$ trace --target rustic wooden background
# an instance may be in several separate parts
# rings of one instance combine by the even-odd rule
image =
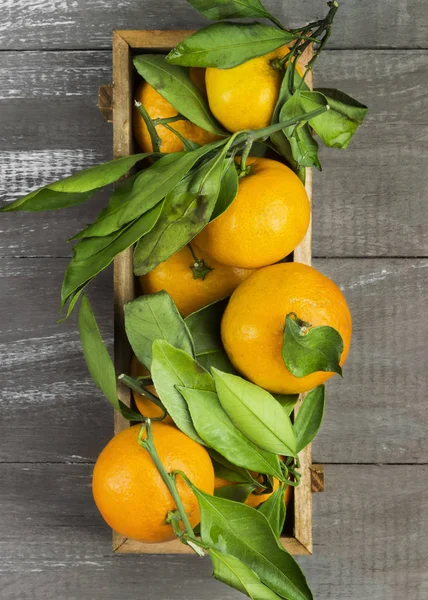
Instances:
[[[370,106],[366,122],[347,151],[322,152],[324,172],[314,178],[314,265],[341,285],[353,311],[355,330],[352,352],[341,381],[338,377],[328,387],[328,406],[324,426],[314,445],[314,460],[326,465],[326,492],[314,497],[314,556],[301,560],[318,600],[425,600],[428,596],[428,477],[427,456],[428,222],[426,177],[428,154],[428,7],[425,0],[343,0],[331,44],[317,66],[316,84],[341,88]],[[75,318],[56,326],[61,278],[71,252],[64,240],[84,225],[98,212],[102,200],[66,212],[39,215],[7,214],[0,217],[0,394],[1,400],[0,447],[0,597],[4,600],[233,600],[242,596],[211,580],[209,564],[193,557],[111,556],[110,533],[91,502],[90,477],[94,460],[112,433],[112,411],[90,381],[81,355]],[[0,0],[0,198],[12,199],[53,180],[111,158],[111,126],[104,122],[96,107],[98,85],[111,82],[111,28],[194,28],[206,22],[183,0]],[[321,0],[266,0],[267,7],[292,25],[319,17],[326,9]],[[112,343],[112,274],[106,271],[92,288],[91,296],[105,336]]]

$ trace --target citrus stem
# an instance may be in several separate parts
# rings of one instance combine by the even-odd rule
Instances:
[[[118,380],[120,381],[129,388],[145,397],[151,401],[166,412],[167,412],[165,408],[159,399],[155,395],[151,393],[147,390],[135,379],[125,374],[118,375]]]
[[[243,177],[249,174],[251,168],[246,166],[246,162],[250,152],[253,144],[253,140],[251,136],[249,138],[245,145],[242,153],[241,158],[239,169],[239,178]]]
[[[204,260],[197,257],[190,243],[187,244],[193,259],[194,263],[190,268],[192,271],[193,279],[199,279],[204,280],[206,277],[213,269],[206,264]]]
[[[147,128],[150,135],[152,146],[153,152],[160,152],[161,140],[156,130],[156,127],[154,122],[149,115],[144,105],[137,101],[135,101],[135,105],[137,108],[145,123]]]
[[[185,117],[179,114],[178,115],[170,117],[160,118],[153,119],[152,121],[155,126],[159,125],[163,125],[168,123],[175,122],[181,120],[185,120]]]
[[[138,442],[143,448],[147,450],[155,465],[160,475],[167,487],[174,501],[178,511],[186,533],[192,541],[195,539],[194,533],[188,517],[186,513],[176,485],[174,473],[168,473],[162,463],[156,450],[152,431],[151,420],[147,419],[144,425],[141,427],[138,438]],[[146,433],[146,438],[142,438],[145,431]]]
[[[195,149],[195,143],[190,140],[184,137],[179,131],[172,127],[167,123],[165,121],[164,126],[167,129],[177,137],[182,143],[185,151],[186,150],[191,150]]]

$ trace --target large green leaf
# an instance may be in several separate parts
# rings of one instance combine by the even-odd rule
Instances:
[[[220,216],[232,203],[235,199],[238,193],[239,185],[239,180],[235,162],[232,160],[228,165],[226,161],[226,167],[224,172],[218,197],[214,210],[211,216],[211,220],[213,220]]]
[[[184,386],[178,386],[177,388],[185,399],[195,428],[200,438],[229,461],[240,467],[258,472],[272,475],[283,479],[278,457],[259,448],[244,436],[231,421],[220,404],[217,395],[214,391],[191,388]]]
[[[269,18],[271,15],[264,7],[259,0],[187,0],[191,5],[209,19],[218,20],[232,18]]]
[[[150,371],[152,359],[152,344],[157,339],[163,339],[167,341],[173,346],[183,350],[191,356],[195,355],[191,336],[187,327],[173,301],[167,292],[161,291],[154,294],[146,294],[124,305],[126,335],[132,348],[140,363],[146,366]]]
[[[292,456],[296,455],[296,442],[292,424],[282,407],[268,391],[238,376],[224,373],[214,368],[212,370],[216,388],[220,403],[234,424],[246,437],[265,450],[277,454]]]
[[[120,158],[94,167],[83,170],[73,175],[38,189],[15,201],[7,204],[0,209],[4,212],[20,210],[33,212],[63,208],[79,204],[85,201],[93,195],[101,188],[114,182],[121,177],[139,161],[151,154],[149,153],[142,153]]]
[[[296,437],[297,447],[298,453],[311,442],[319,431],[324,415],[325,402],[326,394],[324,385],[320,385],[306,394],[294,422],[294,429]]]
[[[100,215],[96,221],[74,236],[74,239],[87,237],[108,235],[137,218],[146,212],[164,198],[180,181],[196,163],[203,156],[224,142],[214,142],[190,152],[178,152],[166,155],[161,158],[139,174],[134,183],[129,195],[119,204],[110,210]]]
[[[203,165],[194,173],[183,179],[166,197],[163,212],[157,224],[149,234],[140,240],[134,252],[134,274],[143,275],[149,272],[159,264],[186,245],[208,223],[216,203],[221,185],[221,175],[223,171],[224,158],[220,155],[213,158]]]
[[[282,354],[285,365],[290,372],[297,377],[302,377],[318,371],[335,372],[342,376],[342,370],[339,363],[344,347],[342,338],[339,332],[332,327],[328,326],[312,327],[310,323],[304,322],[293,313],[289,313],[286,317],[282,350]]]
[[[258,575],[241,561],[235,557],[215,549],[210,549],[209,553],[213,564],[213,576],[218,580],[241,592],[249,597],[253,600],[280,600],[282,598],[262,583]]]
[[[111,243],[106,247],[97,253],[90,256],[85,260],[80,260],[72,259],[65,273],[61,293],[62,308],[68,299],[73,300],[73,296],[83,289],[97,274],[111,263],[116,255],[131,246],[143,235],[153,228],[161,212],[162,204],[160,203],[128,226],[124,227],[119,236]]]
[[[196,32],[181,42],[167,55],[166,60],[171,63],[185,66],[231,68],[243,63],[253,58],[266,54],[295,39],[295,35],[281,29],[260,23],[238,24],[223,22],[210,25]]]
[[[84,295],[81,302],[78,320],[79,332],[83,351],[89,372],[94,382],[103,393],[115,409],[121,412],[126,418],[134,420],[141,420],[141,416],[130,409],[120,402],[117,396],[115,368],[109,354],[104,344],[90,304],[88,298]]]
[[[201,522],[200,526],[202,541],[220,551],[234,556],[243,562],[258,575],[262,582],[280,596],[289,600],[312,600],[313,597],[305,578],[299,566],[289,553],[281,547],[265,516],[259,511],[244,504],[239,503],[209,495],[192,486],[193,491],[197,497],[201,511]]]
[[[328,103],[330,110],[311,120],[311,125],[326,146],[345,149],[348,146],[356,130],[362,123],[368,110],[367,107],[346,94],[335,89],[325,88],[317,88],[316,92],[322,93]]]
[[[299,398],[299,394],[272,394],[276,400],[282,407],[288,416],[290,416]]]
[[[228,301],[227,298],[213,303],[193,313],[186,317],[185,321],[191,333],[195,346],[196,357],[199,363],[209,371],[213,366],[228,373],[234,373],[236,372],[225,351],[222,344],[220,330],[222,316]]]
[[[156,390],[163,404],[179,429],[196,441],[203,444],[204,442],[199,436],[193,424],[187,404],[177,387],[184,386],[192,389],[214,391],[214,385],[211,375],[183,350],[175,348],[165,340],[158,339],[153,343],[152,354],[151,376]]]
[[[270,495],[268,499],[259,506],[258,510],[265,516],[277,537],[281,535],[284,525],[286,514],[286,509],[283,486],[280,484],[278,488]]]
[[[178,112],[189,120],[205,130],[218,135],[226,135],[213,116],[204,97],[191,79],[189,69],[167,63],[164,55],[147,54],[134,56],[133,62],[139,74],[163,96]]]

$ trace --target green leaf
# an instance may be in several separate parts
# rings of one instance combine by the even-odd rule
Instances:
[[[297,444],[297,451],[299,452],[310,443],[319,431],[324,415],[325,402],[326,394],[324,385],[320,385],[306,394],[294,422],[294,428]]]
[[[213,368],[212,371],[220,403],[234,424],[246,437],[265,450],[277,454],[292,456],[296,455],[296,442],[292,424],[281,406],[270,393],[256,385],[245,380],[238,376],[225,373]]]
[[[318,371],[335,372],[342,376],[342,370],[339,363],[343,350],[343,341],[339,332],[330,326],[324,326],[312,327],[310,323],[302,321],[293,313],[289,313],[286,317],[283,341],[282,354],[285,366],[295,377],[302,377]]]
[[[211,216],[211,220],[213,220],[220,216],[232,203],[235,199],[238,193],[239,184],[239,180],[235,162],[232,160],[226,167],[223,176],[219,193],[214,210]]]
[[[215,20],[219,20],[231,18],[269,18],[271,15],[264,7],[259,0],[187,0],[191,5],[209,19]]]
[[[113,209],[99,216],[96,221],[77,234],[73,239],[87,237],[108,235],[137,218],[149,210],[165,197],[180,181],[184,177],[200,158],[224,142],[214,142],[190,152],[176,152],[164,156],[140,173],[136,179],[129,195]]]
[[[112,262],[115,256],[132,245],[143,235],[153,228],[161,212],[162,207],[162,203],[159,204],[143,215],[134,222],[124,228],[116,239],[101,251],[89,257],[85,260],[80,260],[72,259],[65,273],[61,293],[61,306],[63,308],[68,299],[73,302],[73,296],[83,289],[95,276]]]
[[[184,398],[187,404],[195,429],[204,442],[234,464],[243,468],[275,476],[279,479],[283,479],[278,457],[259,448],[249,440],[236,428],[223,409],[214,390],[207,390],[195,389],[195,385],[191,390],[186,386],[176,386]]]
[[[215,496],[228,499],[237,502],[245,502],[250,495],[258,486],[254,483],[238,483],[220,487],[215,490]]]
[[[167,62],[184,66],[231,68],[243,63],[253,58],[266,54],[295,39],[295,34],[261,23],[239,24],[225,22],[210,25],[196,32],[177,45],[166,57]]]
[[[73,175],[38,189],[15,201],[7,204],[0,209],[3,212],[19,210],[36,212],[46,210],[52,210],[77,205],[87,200],[101,188],[117,180],[122,176],[139,161],[151,154],[149,152],[124,157],[93,167],[83,170]]]
[[[346,94],[338,90],[326,88],[318,88],[315,92],[322,93],[331,109],[311,120],[310,124],[326,146],[345,149],[349,144],[356,130],[362,123],[368,110],[367,107]]]
[[[136,55],[133,60],[134,65],[140,75],[183,116],[203,129],[217,135],[226,135],[213,116],[204,97],[191,79],[189,70],[179,66],[170,64],[165,61],[165,55]]]
[[[237,373],[230,361],[223,347],[221,339],[220,329],[222,316],[229,299],[224,299],[213,303],[189,315],[185,320],[193,339],[195,346],[196,357],[198,361],[208,372],[213,366],[228,373]]]
[[[175,348],[166,341],[158,339],[153,343],[151,373],[155,388],[163,404],[179,429],[198,443],[204,443],[197,433],[192,421],[186,402],[176,386],[184,386],[192,389],[214,391],[214,385],[211,375],[183,350]]]
[[[221,155],[213,158],[203,165],[194,173],[183,179],[166,197],[163,212],[158,222],[149,235],[141,239],[134,252],[134,274],[143,275],[149,272],[187,244],[208,223],[214,208],[219,193],[224,160]]]
[[[299,398],[299,394],[272,394],[276,400],[282,407],[288,416],[290,416]]]
[[[207,448],[212,460],[216,477],[236,483],[254,483],[254,479],[246,468],[244,469],[233,464],[220,454],[211,448]]]
[[[115,409],[122,413],[124,417],[130,420],[141,420],[141,415],[135,412],[118,400],[116,385],[116,378],[114,366],[109,354],[104,344],[94,315],[88,299],[84,294],[80,306],[78,319],[79,333],[85,358],[89,372],[94,382],[103,393]]]
[[[258,507],[258,511],[265,516],[277,537],[281,535],[284,525],[286,514],[286,508],[284,496],[284,487],[280,484],[278,488],[269,496],[269,498]]]
[[[253,600],[281,600],[279,596],[265,585],[261,581],[255,572],[234,556],[229,555],[215,549],[210,549],[209,553],[213,564],[213,576],[218,580],[250,597]]]
[[[246,505],[209,495],[192,486],[194,492],[198,500],[201,511],[201,535],[202,541],[220,551],[231,555],[243,562],[258,575],[262,582],[279,595],[288,600],[313,600],[312,595],[305,578],[298,564],[293,558],[279,543],[265,516],[259,511]]]
[[[152,359],[152,344],[157,339],[164,339],[176,348],[181,349],[193,357],[194,351],[192,339],[189,331],[175,304],[167,292],[161,291],[154,294],[146,294],[132,301],[125,304],[124,309],[126,334],[130,344],[139,362],[144,365],[150,370]]]
[[[287,127],[283,131],[290,143],[292,155],[295,162],[295,169],[314,166],[319,169],[322,169],[318,157],[318,144],[313,138],[308,123],[302,124],[304,125]],[[284,103],[279,113],[279,120],[284,121],[304,114],[327,105],[326,99],[320,94],[316,92],[298,90]]]

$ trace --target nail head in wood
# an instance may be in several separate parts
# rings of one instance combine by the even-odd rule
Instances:
[[[104,118],[107,122],[112,123],[113,121],[113,85],[104,85],[99,87],[98,94],[98,107]]]

